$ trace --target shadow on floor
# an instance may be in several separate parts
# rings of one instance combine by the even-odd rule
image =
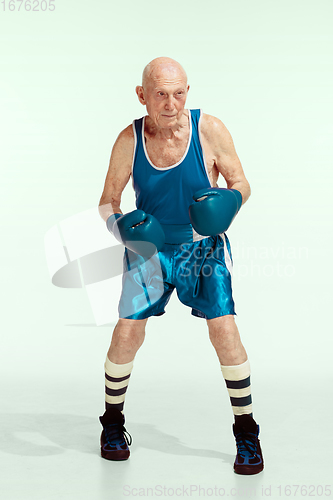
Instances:
[[[97,419],[89,417],[66,414],[1,414],[1,424],[2,432],[0,436],[0,451],[7,453],[24,456],[48,456],[61,454],[68,450],[74,450],[82,453],[95,454],[100,454],[99,443],[99,438],[101,427]],[[181,442],[179,438],[163,432],[152,425],[132,422],[128,422],[126,426],[133,438],[133,443],[130,449],[133,454],[139,447],[174,455],[195,456],[203,458],[214,458],[232,464],[235,456],[214,450],[191,448]]]

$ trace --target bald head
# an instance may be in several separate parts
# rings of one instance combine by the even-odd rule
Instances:
[[[178,62],[171,58],[165,57],[160,57],[153,60],[144,68],[142,76],[142,86],[145,90],[152,84],[157,81],[163,76],[167,74],[171,76],[180,78],[184,80],[186,87],[187,83],[187,76],[185,71],[181,65]]]
[[[188,115],[184,111],[189,87],[186,73],[180,64],[176,61],[167,57],[160,57],[151,61],[144,69],[142,77],[142,85],[136,87],[136,92],[139,99],[140,103],[146,106],[147,114],[157,128],[169,129],[173,128],[178,129],[183,123],[188,124]]]

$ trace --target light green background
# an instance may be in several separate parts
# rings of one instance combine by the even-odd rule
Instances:
[[[307,415],[308,423],[317,426],[321,411],[332,411],[331,398],[324,397],[332,379],[332,1],[206,0],[205,2],[55,0],[56,10],[53,12],[3,11],[0,3],[1,277],[2,328],[1,383],[3,387],[2,405],[9,436],[2,457],[8,470],[7,479],[16,467],[24,467],[26,458],[12,454],[11,442],[28,451],[31,439],[40,457],[61,453],[53,444],[33,441],[35,437],[19,441],[11,435],[11,421],[20,426],[19,407],[26,415],[80,414],[93,418],[103,410],[103,362],[112,330],[111,325],[97,328],[84,290],[59,289],[50,284],[43,244],[46,230],[70,216],[97,206],[103,189],[111,148],[120,130],[145,113],[133,90],[140,83],[142,67],[158,55],[178,59],[187,71],[190,85],[188,108],[199,108],[222,119],[233,136],[236,148],[252,188],[252,197],[242,209],[228,234],[235,254],[234,294],[238,313],[237,321],[253,368],[256,411],[265,413],[267,425],[282,412],[286,421],[298,422],[299,415]],[[207,387],[199,374],[216,372],[216,399],[224,398],[226,411],[230,412],[217,361],[207,338],[205,322],[191,317],[189,309],[180,305],[174,296],[163,318],[149,320],[146,341],[136,360],[137,381],[152,374],[163,388],[158,394],[154,383],[144,382],[155,393],[143,406],[150,411],[157,406],[166,412],[170,398],[176,406],[183,404],[185,387],[200,388],[200,401]],[[55,479],[47,498],[76,498]],[[34,490],[30,481],[25,484],[34,499],[44,498],[49,484]],[[134,197],[130,185],[123,196],[123,212],[134,206]],[[6,481],[7,498],[20,498],[18,486]],[[144,409],[127,407],[146,423]],[[188,465],[188,480],[194,480],[195,465]],[[321,466],[316,481],[329,480]],[[184,386],[177,395],[170,387],[179,388],[179,378],[183,377]],[[89,493],[87,478],[80,488]],[[140,382],[131,381],[133,395]],[[166,373],[171,379],[170,385],[165,382]],[[99,425],[94,430],[98,442]]]

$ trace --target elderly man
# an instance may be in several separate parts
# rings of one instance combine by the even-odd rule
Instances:
[[[235,312],[231,284],[232,259],[229,241],[225,233],[240,207],[250,197],[250,187],[244,173],[229,132],[219,119],[196,110],[185,109],[185,105],[189,89],[186,73],[179,63],[167,57],[160,57],[150,62],[143,71],[142,85],[136,87],[137,98],[146,107],[147,115],[125,128],[119,135],[114,145],[98,211],[110,230],[125,246],[123,288],[119,304],[119,320],[114,330],[105,365],[105,413],[100,419],[103,429],[101,437],[101,455],[108,460],[126,460],[129,456],[129,445],[123,412],[125,396],[135,356],[143,342],[147,318],[164,314],[166,305],[174,289],[182,303],[192,308],[192,314],[207,321],[210,339],[216,351],[228,391],[235,420],[233,431],[236,440],[237,454],[233,469],[240,474],[255,474],[263,470],[263,459],[258,438],[259,428],[252,415],[252,406],[249,362],[234,319]],[[123,215],[120,208],[121,195],[131,177],[136,196],[137,210]],[[217,188],[217,181],[221,173],[228,188]]]

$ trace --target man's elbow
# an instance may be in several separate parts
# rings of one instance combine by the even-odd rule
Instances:
[[[242,205],[248,200],[251,194],[251,189],[249,184],[248,181],[240,181],[233,184],[233,185],[228,188],[230,189],[234,189],[238,190],[241,194],[242,198]]]
[[[251,195],[251,188],[249,183],[247,182],[246,186],[245,187],[245,194],[243,202],[243,204],[248,200]]]

